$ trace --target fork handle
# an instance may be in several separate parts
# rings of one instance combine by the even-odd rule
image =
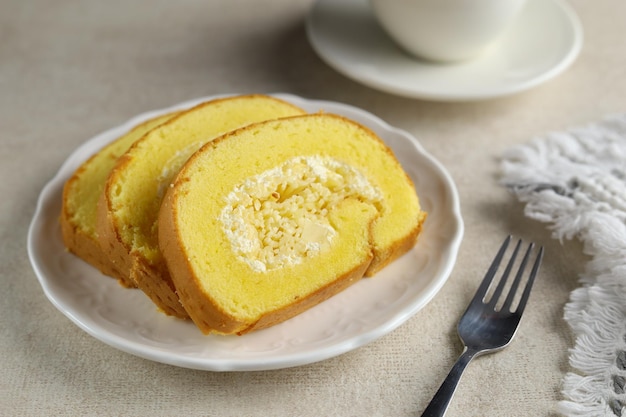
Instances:
[[[466,348],[465,349],[451,369],[449,373],[434,396],[429,404],[423,412],[422,417],[440,417],[444,416],[460,380],[463,372],[472,359],[479,353],[479,351]]]

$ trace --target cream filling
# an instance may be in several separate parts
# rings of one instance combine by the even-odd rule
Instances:
[[[374,205],[381,212],[382,193],[356,168],[329,157],[317,156],[303,156],[290,159],[279,166],[247,179],[233,189],[226,197],[226,202],[220,216],[224,231],[237,257],[246,263],[256,272],[265,272],[282,268],[289,265],[296,265],[330,247],[337,233],[328,218],[329,211],[339,202],[348,198],[355,198]]]
[[[175,154],[163,165],[161,173],[157,180],[157,196],[161,199],[177,174],[185,163],[205,142],[201,141],[194,142],[181,149],[177,150]]]

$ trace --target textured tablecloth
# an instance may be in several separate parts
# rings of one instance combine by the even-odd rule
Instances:
[[[626,289],[623,282],[626,277],[626,115],[615,114],[600,121],[565,131],[549,133],[526,144],[515,146],[504,153],[502,163],[502,183],[525,204],[525,213],[530,217],[547,224],[556,239],[579,239],[584,245],[583,250],[590,258],[580,276],[581,287],[572,292],[570,299],[564,310],[564,317],[574,332],[576,340],[570,355],[570,363],[574,369],[565,376],[563,386],[564,401],[560,403],[560,410],[567,416],[620,415],[625,406],[626,364]]]
[[[336,73],[319,59],[306,40],[303,21],[312,0],[154,1],[3,0],[0,4],[0,181],[0,289],[0,415],[19,416],[155,415],[160,416],[414,416],[420,414],[461,350],[454,327],[501,238],[510,233],[537,241],[546,247],[545,261],[516,341],[499,354],[479,358],[469,367],[447,415],[452,416],[554,416],[564,376],[569,370],[568,351],[574,342],[562,311],[587,260],[578,241],[557,242],[544,225],[524,216],[522,204],[497,182],[498,158],[509,146],[523,143],[542,133],[585,124],[626,109],[626,50],[623,33],[626,22],[626,2],[570,0],[583,22],[586,42],[579,58],[567,72],[544,85],[516,96],[477,103],[438,103],[400,98],[364,87]],[[195,371],[143,360],[105,345],[76,327],[46,299],[27,258],[26,236],[40,190],[67,157],[83,141],[142,112],[209,94],[286,92],[310,98],[338,101],[358,106],[411,133],[447,168],[458,186],[465,223],[465,234],[456,266],[440,294],[419,313],[392,333],[359,349],[324,362],[278,371],[223,373]]]

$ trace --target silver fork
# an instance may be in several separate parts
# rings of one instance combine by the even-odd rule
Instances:
[[[532,286],[543,257],[543,246],[539,249],[522,293],[513,310],[514,302],[527,265],[533,251],[534,244],[530,243],[523,258],[520,263],[514,279],[502,304],[499,301],[518,254],[522,241],[518,240],[516,246],[497,286],[489,298],[488,292],[512,237],[508,236],[500,248],[477,291],[458,324],[457,331],[464,345],[464,350],[424,412],[421,417],[444,416],[464,370],[474,357],[500,350],[508,346],[518,329],[521,317],[529,297]]]

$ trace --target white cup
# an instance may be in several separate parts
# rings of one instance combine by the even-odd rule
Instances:
[[[476,57],[497,43],[518,15],[527,0],[370,0],[373,11],[379,23],[392,39],[410,54],[430,60],[448,62],[461,61]]]

